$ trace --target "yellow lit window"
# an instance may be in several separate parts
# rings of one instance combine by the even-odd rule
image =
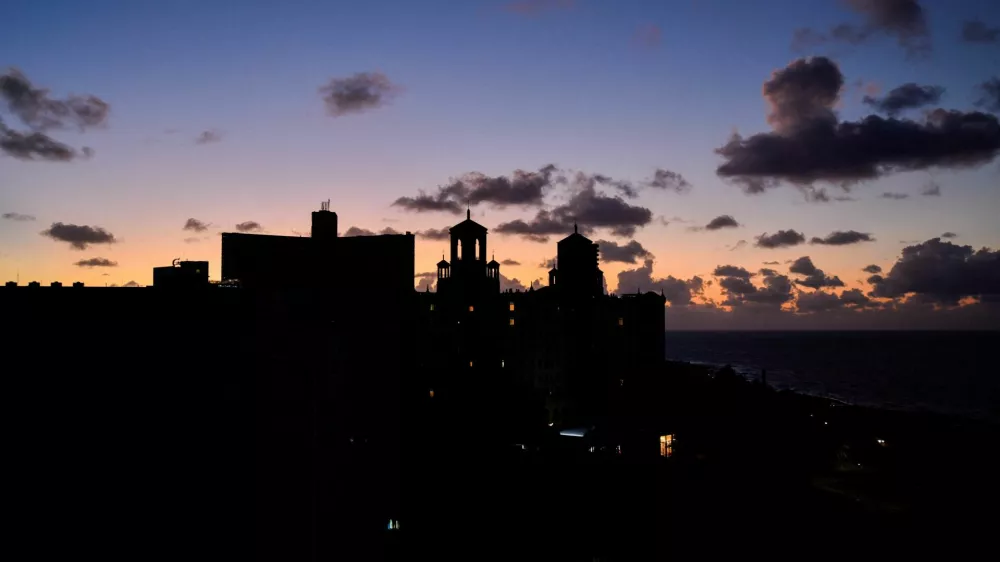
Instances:
[[[660,453],[662,457],[672,457],[672,446],[674,439],[674,434],[668,434],[666,435],[660,435]]]
[[[474,307],[473,305],[469,305],[468,310],[470,312],[474,312]]]
[[[434,311],[435,310],[435,306],[434,304],[430,304],[430,311]]]
[[[435,390],[431,389],[429,391],[429,396],[430,398],[434,398],[434,391]]]
[[[509,311],[515,311],[515,304],[514,302],[510,302],[509,305]]]
[[[618,320],[618,324],[619,326],[623,326],[624,324],[624,319],[620,317]]]
[[[473,367],[473,361],[471,361],[470,360],[469,365],[470,368]]]
[[[514,318],[510,318],[509,320],[509,324],[510,326],[514,326],[515,324],[515,320]]]

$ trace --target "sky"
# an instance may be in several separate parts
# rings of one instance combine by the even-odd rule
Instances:
[[[424,235],[459,222],[469,202],[474,219],[488,227],[494,254],[509,287],[547,281],[547,263],[574,220],[602,247],[602,267],[610,291],[663,290],[669,299],[668,326],[682,328],[995,327],[1000,271],[1000,249],[1000,129],[1000,4],[992,0],[737,0],[307,1],[38,2],[13,0],[4,3],[5,32],[0,38],[0,279],[97,285],[152,282],[152,268],[179,258],[209,261],[212,278],[220,276],[220,233],[242,229],[284,235],[309,234],[309,213],[329,198],[342,228],[417,232],[415,273],[432,272],[447,242]]]

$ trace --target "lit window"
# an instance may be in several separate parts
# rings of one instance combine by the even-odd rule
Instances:
[[[469,367],[472,368],[473,366],[473,361],[470,361],[469,363]]]
[[[434,398],[435,394],[433,389],[430,389],[429,392],[429,396],[430,398]]]
[[[618,320],[618,324],[619,326],[623,326],[624,324],[624,319],[620,317]]]
[[[509,321],[509,326],[514,326],[515,324],[515,320],[514,318],[510,318]]]
[[[663,457],[672,457],[672,445],[675,439],[673,434],[669,434],[665,435],[660,435],[660,455]]]
[[[468,310],[470,312],[474,312],[474,307],[473,305],[469,305]]]
[[[515,304],[514,302],[510,302],[509,305],[509,311],[515,311]]]
[[[434,311],[435,310],[435,306],[434,304],[430,304],[430,308],[429,306],[430,311]]]
[[[505,362],[502,358],[501,363],[501,367],[504,368],[505,366]]]

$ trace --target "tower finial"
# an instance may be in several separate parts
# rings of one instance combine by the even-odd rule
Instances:
[[[578,226],[575,220],[574,223],[574,232],[575,234],[578,233]]]
[[[471,207],[468,201],[467,202],[467,220],[471,220]]]

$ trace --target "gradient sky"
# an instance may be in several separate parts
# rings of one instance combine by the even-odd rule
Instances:
[[[1000,73],[1000,44],[962,42],[962,22],[975,19],[1000,27],[1000,4],[994,0],[923,1],[934,51],[915,61],[890,37],[876,37],[857,45],[825,44],[806,51],[792,50],[794,30],[863,21],[840,0],[533,1],[516,3],[501,1],[197,1],[145,2],[8,0],[3,4],[0,66],[14,67],[54,97],[92,93],[111,105],[106,128],[50,133],[72,147],[92,146],[95,156],[70,162],[26,161],[0,155],[0,211],[35,215],[36,221],[0,220],[0,279],[98,283],[152,282],[152,268],[179,258],[210,260],[213,279],[220,274],[220,231],[232,231],[236,223],[253,219],[274,235],[309,231],[309,213],[329,198],[344,231],[351,226],[416,231],[447,226],[465,218],[441,213],[408,213],[390,203],[474,171],[493,176],[554,165],[641,182],[660,167],[681,173],[693,186],[689,193],[647,190],[634,202],[660,216],[634,237],[655,256],[654,277],[709,277],[716,265],[733,264],[755,271],[766,261],[782,262],[807,255],[825,272],[840,276],[849,288],[867,288],[861,268],[872,263],[889,270],[906,244],[956,232],[956,243],[1000,248],[1000,179],[996,162],[973,169],[899,173],[854,186],[851,202],[808,203],[794,187],[783,186],[752,196],[715,175],[722,158],[714,153],[735,129],[745,135],[770,131],[761,87],[771,74],[804,55],[827,55],[839,65],[846,82],[838,108],[842,120],[856,120],[873,112],[861,102],[864,83],[883,93],[908,81],[946,87],[939,107],[974,110],[977,85]],[[333,78],[378,71],[403,90],[391,103],[365,112],[334,117],[327,112],[318,90]],[[513,258],[523,265],[503,268],[504,276],[527,282],[546,276],[539,263],[555,254],[556,237],[544,244],[493,234],[489,242],[498,259]],[[755,235],[791,228],[813,237],[844,229],[872,233],[877,241],[846,246],[804,246],[767,250],[753,247]],[[107,228],[120,242],[78,250],[38,234],[55,221]],[[474,207],[474,218],[486,226],[534,215],[535,209]],[[417,271],[432,271],[446,243],[417,238]],[[743,226],[712,232],[688,230],[724,213],[734,216]],[[195,243],[181,227],[191,216],[214,225]],[[74,261],[99,256],[119,262],[116,268],[79,268]],[[610,289],[615,290],[618,272],[638,265],[602,263]],[[919,195],[931,180],[942,186],[940,198]],[[219,142],[195,143],[203,131],[217,131]],[[910,194],[906,200],[882,199],[883,191]],[[0,105],[0,114],[11,128],[21,125]],[[591,237],[625,241],[600,230]]]

